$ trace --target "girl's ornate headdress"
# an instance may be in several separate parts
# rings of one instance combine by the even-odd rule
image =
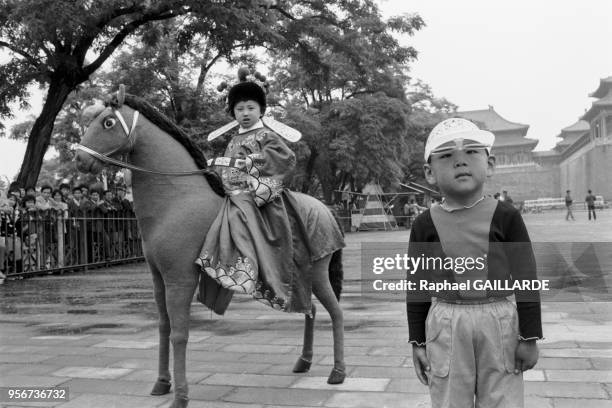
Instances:
[[[238,70],[238,76],[239,82],[230,88],[228,95],[228,110],[233,117],[233,108],[237,102],[248,100],[254,100],[261,106],[262,114],[266,109],[266,95],[269,85],[265,77],[258,72],[253,73],[252,79],[249,79],[251,73],[248,68],[243,67]],[[272,130],[290,142],[295,142],[299,141],[301,137],[301,133],[297,130],[277,121],[269,114],[262,117],[262,122]],[[238,126],[238,122],[235,120],[208,134],[207,140],[211,141]],[[222,82],[217,88],[218,92],[223,92],[228,86],[227,82]],[[256,81],[262,82],[263,87],[259,85]]]

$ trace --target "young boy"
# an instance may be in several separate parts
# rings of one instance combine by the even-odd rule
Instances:
[[[537,363],[538,351],[535,340],[542,338],[539,293],[527,290],[514,290],[517,306],[506,298],[514,293],[504,288],[482,288],[477,282],[536,280],[535,261],[528,234],[519,212],[510,205],[483,195],[485,180],[493,174],[495,159],[490,153],[495,135],[462,118],[451,118],[440,123],[432,130],[426,143],[424,172],[428,182],[438,186],[444,199],[416,218],[411,229],[409,255],[413,258],[443,259],[445,266],[423,267],[408,273],[409,281],[446,284],[435,292],[430,285],[415,291],[408,291],[407,304],[409,342],[413,344],[413,360],[417,376],[422,383],[429,386],[433,408],[448,407],[464,408],[523,407],[522,372],[533,367]],[[464,261],[473,258],[474,262]]]

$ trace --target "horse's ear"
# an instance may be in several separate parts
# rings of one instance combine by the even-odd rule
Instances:
[[[123,104],[125,100],[125,86],[124,84],[120,84],[119,87],[119,89],[117,93],[117,107],[121,107]]]

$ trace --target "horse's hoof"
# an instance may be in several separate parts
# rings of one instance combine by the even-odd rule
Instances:
[[[189,400],[188,398],[179,398],[175,399],[169,408],[187,408]]]
[[[307,360],[302,357],[300,357],[294,366],[293,371],[295,373],[301,373],[308,372],[311,366],[312,362]]]
[[[158,379],[154,385],[154,386],[150,394],[155,396],[164,395],[169,393],[171,388],[171,384],[169,380]]]
[[[337,384],[342,384],[344,381],[346,377],[346,372],[343,370],[339,370],[341,369],[333,368],[328,378],[327,383],[332,385]]]

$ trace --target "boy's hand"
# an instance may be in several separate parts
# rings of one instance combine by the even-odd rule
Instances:
[[[524,371],[528,370],[532,368],[536,365],[539,355],[539,351],[535,340],[530,340],[526,341],[520,341],[516,349],[515,354],[515,367],[514,374],[519,374]]]
[[[430,370],[430,365],[426,355],[426,346],[421,346],[413,345],[413,362],[416,374],[421,383],[428,386],[428,378],[427,376]]]

